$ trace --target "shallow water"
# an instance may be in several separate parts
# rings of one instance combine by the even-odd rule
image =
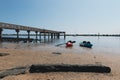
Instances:
[[[67,37],[67,40],[73,40],[77,42],[74,44],[75,47],[80,45],[78,44],[83,41],[90,41],[93,45],[92,49],[90,50],[95,51],[110,53],[115,53],[119,54],[120,52],[120,37],[102,37],[104,36],[99,37],[95,36],[97,37],[93,36],[79,36],[75,37]]]
[[[66,51],[66,50],[70,52],[78,53],[83,52],[87,53],[88,52],[97,53],[99,52],[109,54],[120,54],[120,37],[103,37],[87,36],[67,36],[65,40],[64,39],[62,36],[60,39],[54,40],[51,42],[52,41],[45,43],[42,42],[41,44],[38,40],[38,43],[24,43],[20,42],[18,43],[14,43],[6,42],[0,43],[0,47],[3,48],[9,48],[22,49],[26,49],[41,50],[46,50],[61,51]],[[83,41],[90,41],[93,45],[92,49],[81,47],[79,45],[80,41],[81,42]],[[75,41],[77,42],[73,44],[75,45],[71,48],[66,48],[64,43],[65,43],[69,40]],[[57,46],[54,46],[58,44],[64,44],[59,46],[55,47]]]

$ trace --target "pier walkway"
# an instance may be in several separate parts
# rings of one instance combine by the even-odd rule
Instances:
[[[58,38],[59,39],[61,35],[61,33],[64,37],[65,40],[65,32],[59,31],[50,30],[46,29],[42,29],[33,27],[20,25],[12,24],[8,23],[0,22],[0,41],[2,41],[2,33],[4,29],[8,29],[15,30],[17,35],[16,38],[18,41],[19,39],[19,33],[21,30],[26,31],[27,31],[28,37],[27,39],[29,42],[30,38],[30,32],[33,31],[35,32],[36,36],[36,42],[38,40],[38,36],[39,36],[39,40],[41,40],[41,36],[43,35],[44,36],[44,40],[46,40],[46,36],[48,36],[48,39],[53,39]]]

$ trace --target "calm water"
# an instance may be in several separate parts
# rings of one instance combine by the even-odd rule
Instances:
[[[44,43],[39,43],[39,41],[36,45],[36,43],[32,43],[28,44],[29,43],[25,44],[27,43],[13,43],[12,42],[13,46],[15,46],[14,44],[20,44],[16,46],[19,48],[20,47],[21,47],[25,46],[23,47],[28,48],[30,46],[34,47],[34,49],[36,48],[40,49],[41,48],[43,49],[44,47],[49,46],[55,47],[55,45],[67,42],[69,40],[76,41],[76,44],[75,42],[73,48],[71,48],[71,52],[72,50],[75,51],[79,52],[82,51],[91,51],[95,53],[96,51],[99,52],[112,53],[116,54],[120,54],[120,37],[103,37],[87,36],[67,36],[65,40],[64,39],[62,36],[58,41],[58,39],[53,41],[54,42]],[[91,49],[84,48],[79,46],[79,43],[83,41],[89,41],[93,44],[93,48]],[[1,42],[0,47],[8,47],[10,46],[11,48],[11,45],[8,45],[12,43],[3,43],[2,43]],[[65,50],[65,45],[62,45],[57,48],[60,48],[61,50]],[[31,37],[34,38],[36,37]]]
[[[80,42],[85,41],[89,41],[94,45],[93,48],[109,48],[114,49],[115,48],[119,49],[120,47],[120,37],[100,37],[88,36],[90,37],[86,36],[79,36],[77,37],[67,37],[67,40],[72,40],[76,41],[76,44],[74,45],[78,45]]]
[[[92,49],[90,50],[93,51],[98,51],[102,52],[120,54],[120,37],[102,37],[88,36],[79,36],[75,37],[73,36],[69,36],[65,38],[67,39],[64,41],[63,39],[63,42],[67,42],[68,40],[72,40],[77,42],[75,44],[74,42],[74,47],[76,47],[78,49],[82,48],[80,46],[79,48],[79,43],[83,41],[90,41],[93,45]],[[62,40],[60,40],[59,43],[61,42],[62,44]],[[85,49],[85,50],[87,49],[83,48],[81,49]],[[57,41],[56,45],[58,43]]]

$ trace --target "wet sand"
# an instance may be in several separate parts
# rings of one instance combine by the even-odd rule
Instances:
[[[109,54],[97,51],[96,52],[88,49],[82,48],[78,49],[81,51],[77,51],[78,48],[65,48],[64,46],[60,47],[50,46],[37,46],[33,48],[33,45],[31,48],[31,45],[28,45],[24,47],[22,47],[19,45],[18,44],[16,48],[16,45],[14,44],[9,44],[9,46],[4,46],[0,48],[0,53],[9,53],[10,55],[0,57],[0,71],[20,66],[25,66],[35,64],[100,64],[111,67],[111,73],[98,73],[74,72],[57,72],[39,73],[34,73],[30,74],[30,73],[18,75],[16,76],[8,76],[2,79],[5,80],[120,80],[120,68],[119,70],[120,65],[119,60],[120,62],[120,55],[116,54],[114,56],[114,52],[113,54]],[[53,54],[53,52],[59,52],[62,54]]]

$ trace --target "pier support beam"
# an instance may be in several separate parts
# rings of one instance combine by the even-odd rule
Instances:
[[[48,42],[50,39],[50,33],[48,31]]]
[[[61,38],[60,37],[60,33],[57,33],[57,39]]]
[[[56,36],[56,33],[54,33],[54,40]]]
[[[17,42],[19,42],[19,29],[14,30],[17,32]]]
[[[39,32],[39,39],[41,43],[41,32]]]
[[[46,33],[44,31],[44,42],[46,42]]]
[[[51,33],[51,40],[53,40],[53,33]]]
[[[35,31],[36,35],[36,43],[38,39],[38,37],[37,39],[38,33],[37,35],[38,31]]]
[[[28,36],[28,41],[30,41],[30,30],[27,30]]]
[[[64,39],[66,39],[66,33],[64,31]]]
[[[0,42],[2,42],[2,33],[3,29],[1,27],[0,29]]]

